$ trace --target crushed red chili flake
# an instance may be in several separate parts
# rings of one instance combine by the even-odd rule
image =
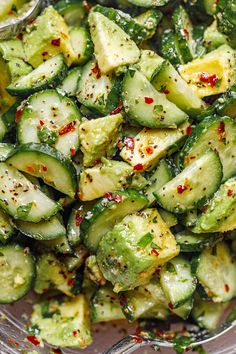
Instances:
[[[40,120],[39,122],[41,127],[42,126],[45,124],[43,120]]]
[[[78,212],[76,213],[75,222],[77,227],[79,227],[83,220],[84,219],[82,215]]]
[[[134,170],[138,171],[143,170],[144,167],[143,164],[139,163],[140,164],[136,164],[134,167]]]
[[[20,32],[16,37],[17,39],[22,40],[23,38],[23,33]]]
[[[29,172],[34,173],[35,171],[34,167],[29,165],[29,166],[26,167],[26,170]]]
[[[126,297],[123,295],[122,294],[119,298],[119,302],[121,307],[124,307],[126,304]]]
[[[44,165],[42,165],[42,169],[44,173],[45,172],[47,171],[47,167]]]
[[[59,131],[59,135],[61,135],[59,136],[64,135],[75,130],[75,121],[70,122],[68,125],[67,124],[64,128],[63,126]]]
[[[110,115],[114,115],[120,113],[123,107],[123,103],[121,99],[118,101],[118,104],[116,108],[112,111],[111,110]]]
[[[31,335],[33,336],[27,336],[27,340],[36,346],[38,346],[40,344],[40,340],[35,336]]]
[[[47,56],[48,54],[47,50],[46,52],[45,50],[42,54],[42,56]]]
[[[216,74],[210,75],[208,73],[202,72],[204,73],[201,73],[200,77],[200,81],[204,82],[208,84],[213,88],[214,88],[218,80],[219,80]]]
[[[170,302],[169,301],[168,306],[170,309],[174,309],[174,307],[172,303]]]
[[[146,153],[150,155],[154,152],[154,148],[151,146],[147,146],[146,149]]]
[[[30,25],[34,23],[35,21],[35,19],[31,19],[28,21],[28,25]]]
[[[15,118],[15,122],[18,123],[21,116],[23,112],[23,108],[21,107],[16,110]]]
[[[101,78],[101,72],[99,67],[97,63],[96,64],[92,70],[92,71],[96,76],[97,79]]]
[[[189,40],[189,32],[185,27],[184,29],[183,32],[184,30],[184,35],[187,40]]]
[[[192,133],[192,127],[190,124],[186,129],[186,133],[187,135],[191,135]]]
[[[75,279],[74,278],[70,278],[67,282],[67,285],[70,287],[74,285],[75,281]]]
[[[73,336],[76,337],[78,336],[78,331],[76,330],[73,331]]]
[[[19,347],[19,343],[12,339],[13,338],[8,338],[7,341],[17,347]]]
[[[181,194],[188,189],[188,186],[186,185],[178,185],[177,190],[178,193]]]
[[[144,100],[146,104],[152,104],[154,102],[153,98],[149,97],[144,97]]]
[[[135,333],[137,336],[140,335],[142,333],[142,329],[139,327],[137,328],[136,329]]]
[[[61,43],[61,39],[59,38],[55,39],[52,39],[51,41],[51,45],[59,47]]]
[[[116,201],[114,202],[118,203],[122,202],[122,198],[123,199],[121,195],[114,194],[110,192],[106,192],[108,193],[105,193],[104,198],[106,198],[110,201]]]
[[[83,5],[84,9],[88,12],[91,10],[92,6],[92,4],[91,4],[87,1],[83,1]]]
[[[154,256],[159,256],[159,254],[157,250],[153,248],[151,251],[151,254],[156,255]]]
[[[234,196],[234,191],[232,189],[228,189],[227,194],[227,196],[231,197],[229,196]]]
[[[144,339],[140,337],[134,336],[132,337],[133,341],[135,341],[137,343],[142,343]]]
[[[76,153],[76,150],[74,148],[71,148],[70,152],[71,150],[71,154],[73,157]]]
[[[134,142],[134,138],[130,137],[126,137],[124,140],[124,144],[126,147],[127,148],[131,150],[135,149],[134,148],[134,144],[135,146]]]
[[[229,292],[230,288],[228,284],[225,284],[224,287],[226,292]]]
[[[53,348],[53,353],[56,354],[62,354],[61,350],[58,348],[54,349]]]

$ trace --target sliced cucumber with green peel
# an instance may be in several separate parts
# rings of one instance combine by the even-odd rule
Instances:
[[[217,244],[217,245],[210,249],[206,249],[194,260],[193,269],[195,272],[197,278],[209,297],[215,302],[226,302],[230,300],[235,296],[236,288],[235,278],[236,276],[236,264],[232,257],[232,255],[228,246],[225,242],[221,242]]]
[[[0,303],[3,304],[12,303],[18,300],[28,293],[31,289],[35,276],[35,261],[28,248],[27,250],[16,244],[8,244],[10,245],[0,246],[0,274],[1,284]]]
[[[172,213],[168,212],[168,211],[161,208],[158,208],[159,213],[163,220],[169,228],[176,226],[178,223],[178,219],[176,215]]]
[[[11,239],[15,231],[10,218],[1,208],[0,210],[0,243],[4,244],[8,243]]]
[[[214,247],[216,243],[217,243],[222,240],[222,235],[217,233],[201,234],[195,234],[188,230],[185,230],[180,232],[175,235],[176,241],[177,243],[180,247],[181,252],[198,252],[203,250],[206,248]]]
[[[164,58],[168,60],[176,67],[181,64],[184,64],[184,61],[182,55],[180,51],[178,39],[176,33],[172,30],[168,29],[163,32],[161,42],[161,51]]]
[[[181,318],[185,320],[187,320],[192,310],[193,306],[193,297],[191,297],[179,307],[171,310],[172,312]]]
[[[66,75],[67,71],[67,66],[65,62],[64,57],[61,53],[43,63],[27,75],[19,77],[17,80],[12,83],[7,87],[7,91],[12,95],[21,96],[26,97],[35,92],[51,87],[55,87],[63,80]]]
[[[137,65],[138,70],[144,75],[145,75],[147,79],[151,82],[155,77],[159,71],[165,59],[160,56],[153,51],[151,50],[141,50],[141,56],[139,61]]]
[[[105,234],[113,228],[113,226],[128,214],[138,211],[144,208],[147,204],[147,199],[141,194],[134,190],[128,190],[123,192],[119,192],[109,193],[107,199],[106,197],[98,201],[89,212],[85,215],[84,219],[81,224],[81,236],[83,241],[88,248],[92,252],[96,252],[98,246],[100,241]]]
[[[55,90],[44,90],[44,91],[36,93],[29,97],[17,124],[17,138],[19,143],[22,144],[33,142],[38,143],[45,143],[52,145],[66,156],[71,156],[71,149],[77,150],[79,145],[78,132],[81,116],[76,104],[70,99],[60,94]]]
[[[164,6],[168,4],[169,0],[145,0],[147,1],[141,0],[128,0],[131,4],[142,7],[148,7],[146,8],[153,7],[160,7]]]
[[[80,226],[86,213],[91,209],[93,204],[91,203],[82,203],[74,206],[71,211],[68,221],[67,226],[67,235],[69,243],[74,247],[81,243],[81,233]]]
[[[47,219],[56,214],[60,209],[59,204],[49,198],[43,193],[41,191],[38,186],[34,185],[21,173],[16,169],[4,163],[0,163],[1,188],[0,191],[0,206],[9,214],[14,218],[20,220],[32,222],[36,223],[42,220]]]
[[[47,221],[42,221],[38,223],[33,223],[17,220],[14,221],[14,224],[19,231],[25,235],[29,237],[33,238],[37,240],[47,240],[58,239],[58,238],[66,235],[66,229],[57,216],[53,216],[52,218]]]
[[[121,307],[119,301],[118,295],[113,292],[111,285],[107,285],[100,287],[95,293],[91,301],[90,307],[90,311],[92,322],[96,323],[99,322],[105,322],[109,321],[125,319],[125,317],[123,313],[122,312]]]
[[[161,93],[155,90],[144,75],[133,69],[126,74],[123,83],[123,101],[125,110],[131,122],[135,124],[151,128],[177,128],[182,123],[187,120],[188,116],[174,104],[167,99],[164,93]]]
[[[163,16],[162,12],[155,8],[152,8],[142,13],[134,18],[134,19],[137,23],[141,25],[145,28],[146,34],[143,39],[144,40],[146,40],[151,38],[154,36],[157,29],[157,27],[161,21],[163,17]]]
[[[44,182],[63,193],[69,195],[72,199],[76,193],[77,185],[77,174],[73,164],[70,159],[66,158],[57,150],[45,144],[32,143],[28,143],[17,146],[8,156],[6,161],[9,165],[14,167],[23,172],[25,172],[36,177],[42,178]]]
[[[13,145],[5,143],[0,143],[0,162],[5,161],[9,154],[13,151],[14,147]]]
[[[40,253],[44,253],[50,251],[61,254],[66,255],[74,254],[73,253],[73,251],[70,245],[66,236],[66,234],[55,239],[47,240],[37,240],[37,243],[35,244],[36,250]]]
[[[67,75],[61,83],[61,84],[58,89],[66,94],[66,95],[71,96],[75,96],[77,92],[79,80],[80,80],[82,68],[78,67],[75,67],[69,71]]]
[[[81,25],[86,15],[86,13],[85,9],[83,5],[83,1],[73,0],[61,0],[54,4],[54,8],[62,15],[65,21],[68,26],[77,26]]]
[[[222,178],[222,166],[218,154],[211,149],[198,159],[194,161],[191,165],[187,167],[179,174],[175,178],[168,182],[157,191],[154,194],[159,204],[165,209],[171,212],[182,213],[202,205],[216,192],[220,185]],[[211,179],[208,178],[212,175]]]
[[[180,163],[181,167],[186,166],[194,162],[194,160],[200,157],[209,147],[218,152],[223,166],[223,180],[226,180],[236,173],[236,168],[235,164],[236,148],[235,136],[236,132],[236,124],[235,120],[228,117],[212,117],[205,119],[193,129],[193,131],[191,135],[186,142],[183,149],[180,153]]]
[[[169,308],[177,308],[184,304],[188,300],[191,298],[196,288],[196,282],[194,277],[191,273],[191,266],[187,258],[179,256],[174,258],[164,265],[160,272],[160,280],[162,288],[169,302]]]
[[[72,27],[70,30],[69,35],[70,33],[70,38],[73,50],[74,50],[76,58],[76,61],[75,61],[77,65],[83,65],[91,59],[93,55],[93,44],[88,30],[84,27]]]

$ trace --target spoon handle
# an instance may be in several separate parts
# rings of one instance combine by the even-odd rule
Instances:
[[[107,351],[103,354],[128,354],[132,353],[138,349],[144,346],[151,345],[149,344],[154,344],[152,341],[144,339],[143,338],[139,336],[130,335],[125,337],[113,346]]]

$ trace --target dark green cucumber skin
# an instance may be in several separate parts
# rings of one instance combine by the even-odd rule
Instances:
[[[193,59],[193,55],[191,52],[189,45],[187,35],[188,37],[187,33],[189,33],[189,29],[185,27],[184,21],[185,21],[184,17],[188,15],[184,8],[181,5],[174,11],[173,16],[173,20],[175,28],[175,30],[178,40],[179,47],[184,61],[186,63],[192,60]]]
[[[14,86],[14,84],[9,85],[6,89],[11,95],[16,96],[27,97],[32,94],[49,88],[54,88],[58,86],[66,76],[68,71],[68,68],[65,62],[65,60],[64,59],[61,68],[61,70],[50,80],[45,80],[45,82],[44,83],[26,88],[19,88]],[[28,74],[29,75],[32,73]]]
[[[194,243],[184,243],[178,242],[178,239],[176,239],[177,243],[180,247],[180,251],[183,252],[199,252],[203,250],[208,247],[214,247],[214,245],[218,242],[220,242],[223,238],[221,234],[213,233],[211,234],[204,234],[202,240],[198,238],[198,236],[199,235],[195,234],[196,238],[196,242]]]
[[[97,12],[99,12],[108,18],[113,21],[127,33],[136,43],[140,43],[143,40],[147,39],[149,34],[149,31],[143,26],[138,23],[128,14],[116,9],[109,7],[105,7],[100,5],[96,5],[93,9],[92,11]],[[156,10],[156,15],[157,25],[161,20],[163,15],[162,14],[159,10]]]
[[[17,109],[20,104],[20,102],[18,101],[12,105],[1,117],[5,125],[8,129],[8,131],[10,131],[12,130],[16,127],[16,123],[15,119],[16,117],[16,113]]]
[[[161,43],[162,41],[161,50],[162,54],[165,59],[167,59],[176,67],[179,65],[184,64],[184,62],[180,52],[180,50],[176,34],[171,30],[166,30],[162,35]]]
[[[27,289],[25,289],[25,292],[21,294],[21,296],[16,299],[18,300],[10,301],[1,301],[1,298],[0,300],[0,304],[9,304],[13,302],[17,301],[24,297],[33,287],[36,276],[36,261],[32,253],[27,253],[27,256],[31,258],[31,265],[32,269],[31,280],[28,285]],[[1,253],[1,249],[4,249],[16,247],[22,250],[22,252],[24,252],[24,248],[18,244],[16,243],[10,243],[6,245],[0,245],[0,251]]]
[[[127,299],[125,293],[126,292],[120,292],[119,295],[119,299],[122,310],[125,316],[128,321],[129,322],[133,322],[135,319],[133,315],[134,312],[131,306],[128,304]]]
[[[38,153],[39,155],[43,154],[55,159],[61,163],[69,172],[71,176],[71,180],[73,185],[74,190],[76,191],[77,187],[77,173],[75,168],[73,164],[70,159],[66,158],[62,153],[54,148],[49,146],[48,144],[36,143],[25,143],[27,144],[22,144],[16,147],[8,156],[6,160],[6,162],[10,163],[10,161],[11,157],[16,156],[21,154],[25,154],[33,152],[34,153]]]

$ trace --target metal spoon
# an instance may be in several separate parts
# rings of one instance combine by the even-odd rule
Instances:
[[[144,336],[141,331],[141,334],[137,335],[129,335],[125,337],[113,346],[107,351],[103,354],[129,354],[134,352],[142,347],[149,346],[155,346],[165,348],[174,348],[175,344],[175,340],[169,340],[165,339],[165,336],[156,336],[154,339],[152,332],[144,332]],[[225,334],[235,326],[236,322],[234,315],[232,319],[228,318],[225,322],[218,326],[218,328],[213,332],[209,332],[205,330],[201,329],[197,326],[189,323],[185,323],[185,330],[187,330],[191,343],[187,347],[192,349],[197,346],[204,345],[216,339]]]

